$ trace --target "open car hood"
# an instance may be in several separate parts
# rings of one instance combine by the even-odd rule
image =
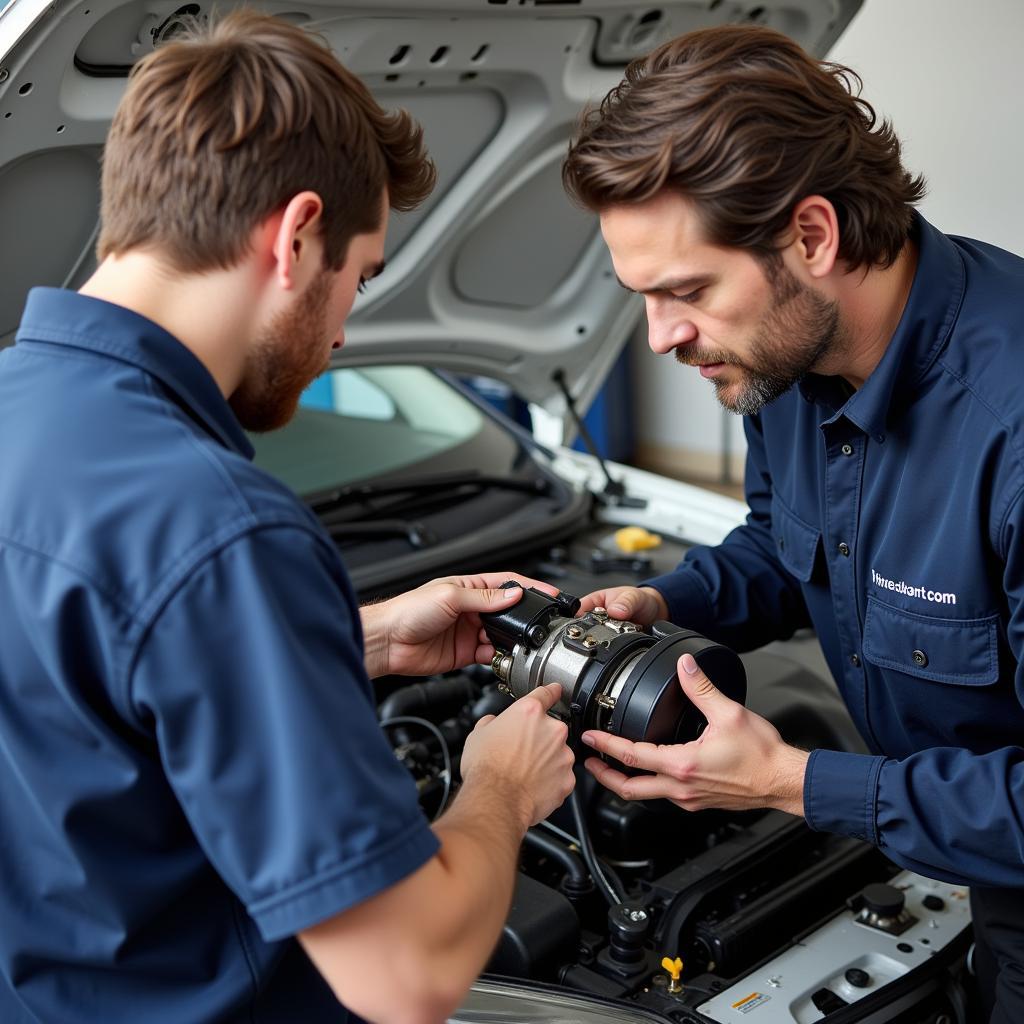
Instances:
[[[564,416],[564,402],[553,378],[560,369],[581,408],[588,406],[642,311],[642,301],[618,287],[594,216],[575,208],[561,190],[560,165],[581,107],[598,100],[621,79],[624,64],[667,38],[697,27],[748,20],[777,27],[818,55],[825,53],[856,12],[863,0],[663,0],[409,0],[325,3],[297,0],[258,7],[321,32],[345,64],[365,79],[383,105],[406,107],[422,124],[439,171],[438,188],[420,210],[392,217],[387,248],[388,268],[354,307],[338,363],[417,363],[499,379],[556,416]],[[37,283],[78,287],[94,268],[101,146],[133,62],[172,35],[183,14],[205,19],[214,7],[212,0],[10,0],[0,15],[0,223],[3,227],[0,345],[12,341],[28,288]],[[235,6],[230,0],[216,0],[218,13]]]

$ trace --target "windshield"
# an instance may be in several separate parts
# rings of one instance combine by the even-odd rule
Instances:
[[[255,461],[300,494],[309,495],[421,465],[465,444],[479,434],[487,421],[475,406],[430,370],[417,366],[379,366],[335,369],[322,375],[303,394],[297,414],[287,426],[271,433],[250,437],[256,451]]]

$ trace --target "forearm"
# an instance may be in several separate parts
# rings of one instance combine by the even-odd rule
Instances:
[[[693,548],[674,572],[650,581],[666,597],[671,620],[741,651],[754,649],[772,640],[786,639],[799,627],[811,624],[799,581],[810,577],[810,566],[799,536],[785,543],[786,522],[776,520],[777,507],[760,416],[744,418],[744,428],[747,440],[747,462],[744,478],[746,500],[750,510],[745,523],[734,529],[718,546]]]
[[[1009,746],[980,755],[960,748],[932,747],[900,760],[885,760],[878,775],[876,823],[880,845],[889,859],[930,876],[967,884],[1019,888],[1024,882],[1024,749]]]
[[[387,615],[384,609],[384,602],[367,604],[360,607],[360,617],[363,634],[363,645],[364,663],[368,676],[372,679],[386,674],[388,670],[388,642]]]
[[[798,816],[804,817],[804,787],[807,764],[810,756],[809,752],[787,745],[780,749],[774,761],[771,775],[767,778],[766,795],[766,806]]]
[[[798,582],[767,548],[760,526],[738,527],[720,546],[693,548],[673,572],[644,582],[661,593],[666,602],[670,621],[695,630],[716,641],[740,651],[753,649],[773,640],[789,638],[796,629],[811,623]]]
[[[519,845],[525,830],[524,818],[514,811],[515,793],[504,793],[501,786],[465,784],[452,807],[434,827],[442,845],[439,853],[411,877],[336,917],[301,934],[302,945],[343,1004],[367,1020],[379,1024],[440,1024],[453,1012],[489,958],[510,905]]]
[[[434,929],[430,946],[436,969],[444,976],[459,979],[460,986],[467,988],[484,967],[496,943],[511,904],[520,845],[527,826],[522,816],[509,805],[507,795],[484,780],[464,786],[453,806],[433,827],[441,843],[438,860],[444,872],[441,879],[447,891],[438,894],[438,902],[444,905],[445,913],[433,915]]]

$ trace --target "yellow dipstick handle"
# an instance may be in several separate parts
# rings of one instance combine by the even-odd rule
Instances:
[[[618,529],[613,535],[616,544],[621,551],[628,553],[633,553],[659,546],[661,542],[661,537],[637,526],[629,526]]]
[[[670,983],[667,990],[671,993],[678,993],[683,989],[679,979],[683,968],[683,961],[678,957],[671,959],[666,956],[661,960],[661,967],[670,975]]]

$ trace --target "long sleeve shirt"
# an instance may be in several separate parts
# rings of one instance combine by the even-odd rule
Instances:
[[[988,244],[944,235],[918,216],[914,231],[920,257],[907,306],[883,357],[863,386],[853,394],[841,380],[812,375],[746,422],[748,519],[719,546],[692,549],[676,571],[648,582],[665,596],[672,618],[742,650],[788,636],[799,627],[813,625],[835,679],[871,754],[814,750],[805,772],[805,815],[810,826],[875,842],[894,862],[936,878],[970,884],[1024,887],[1024,509],[1024,260]]]

